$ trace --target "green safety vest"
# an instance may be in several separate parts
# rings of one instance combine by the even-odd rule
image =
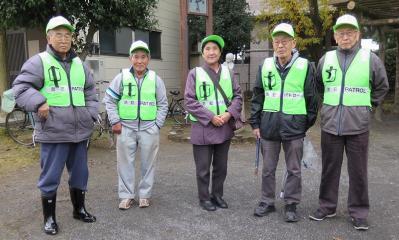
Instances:
[[[44,84],[40,90],[41,94],[45,97],[48,105],[51,106],[66,107],[71,105],[76,106],[85,106],[85,101],[84,88],[86,79],[83,64],[79,57],[72,58],[71,69],[70,67],[69,77],[64,69],[56,59],[52,55],[47,52],[43,52],[39,54],[43,64]]]
[[[196,90],[196,96],[198,101],[205,107],[216,115],[223,113],[227,110],[227,107],[223,97],[214,85],[211,79],[204,69],[200,67],[196,67],[196,84],[195,82]],[[233,92],[232,81],[229,70],[226,66],[221,65],[221,73],[219,83],[225,94],[230,102],[233,97]],[[190,119],[193,121],[198,121],[195,117],[190,114]]]
[[[262,67],[262,83],[264,90],[264,94],[265,96],[263,106],[263,111],[268,112],[276,112],[281,111],[286,114],[298,115],[301,114],[307,114],[305,98],[304,97],[304,85],[308,69],[308,60],[298,57],[292,65],[284,81],[283,82],[275,64],[273,57],[269,58],[266,58]]]
[[[371,100],[370,95],[371,91],[370,86],[370,59],[371,55],[369,50],[364,49],[360,49],[345,73],[344,74],[339,64],[339,63],[336,51],[330,51],[326,53],[322,73],[322,77],[325,89],[324,94],[324,104],[335,106],[342,104],[346,106],[371,106]]]
[[[156,87],[156,73],[150,70],[146,73],[140,87],[129,69],[122,69],[122,85],[123,87],[122,96],[118,104],[118,109],[119,115],[121,119],[132,120],[138,119],[148,121],[156,119],[157,112]]]

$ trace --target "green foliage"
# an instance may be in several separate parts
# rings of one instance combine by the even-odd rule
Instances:
[[[321,53],[323,40],[328,30],[330,32],[333,24],[332,19],[334,9],[328,5],[328,0],[288,0],[284,1],[276,0],[267,0],[267,9],[261,12],[255,19],[257,28],[259,28],[257,37],[262,40],[271,39],[270,33],[276,25],[282,22],[288,22],[293,25],[296,35],[297,47],[299,50],[303,50],[307,49],[315,60],[319,58]]]
[[[252,15],[249,10],[249,4],[244,0],[214,0],[214,32],[222,37],[225,41],[225,46],[224,53],[230,52],[234,54],[239,53],[244,47],[248,50],[250,46],[251,34],[253,28]]]
[[[389,49],[386,49],[385,56],[385,65],[388,79],[389,83],[390,87],[389,85],[391,91],[394,91],[395,87],[396,72],[396,68],[397,48],[393,48]]]
[[[158,0],[97,0],[93,1],[89,0],[56,0],[52,1],[38,0],[25,0],[23,1],[15,0],[0,1],[0,28],[7,29],[5,28],[36,26],[45,26],[48,20],[53,16],[62,15],[71,21],[76,27],[74,42],[78,51],[85,57],[91,46],[94,33],[100,29],[116,29],[120,27],[129,27],[133,29],[145,29],[150,30],[158,23],[154,16],[154,12],[157,6]]]
[[[249,49],[251,37],[251,32],[253,28],[252,15],[249,10],[249,4],[244,0],[214,0],[213,6],[214,30],[214,34],[220,35],[225,41],[225,45],[224,54],[230,52],[235,54],[240,52],[244,48]],[[194,16],[190,15],[188,18],[189,34],[190,43],[195,44],[203,38],[205,37],[205,17],[201,16]]]

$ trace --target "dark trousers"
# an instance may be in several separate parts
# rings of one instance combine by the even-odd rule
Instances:
[[[320,209],[326,213],[334,213],[336,210],[338,198],[339,184],[344,148],[347,156],[347,164],[349,179],[348,210],[351,217],[358,218],[367,218],[369,210],[368,185],[367,172],[368,150],[369,132],[356,135],[338,136],[321,131],[321,138],[322,160],[322,172],[319,199]]]
[[[261,202],[265,202],[269,205],[274,205],[276,188],[276,181],[275,174],[279,158],[279,154],[281,150],[281,146],[282,144],[285,155],[285,159],[287,170],[287,177],[284,186],[284,200],[286,204],[297,204],[300,202],[302,189],[301,180],[301,161],[303,154],[303,138],[287,141],[271,141],[263,139],[261,141],[263,159],[262,182],[262,193]]]
[[[226,178],[227,172],[227,166],[228,152],[230,144],[230,139],[220,144],[208,145],[193,145],[193,149],[194,159],[196,167],[196,172],[198,191],[199,200],[205,201],[210,199],[209,189],[210,175],[210,167],[212,164],[212,182],[211,193],[212,195],[222,197],[223,195],[223,188],[224,182]]]
[[[87,141],[83,141],[78,143],[42,143],[40,151],[41,174],[37,185],[41,192],[42,196],[51,197],[56,193],[65,164],[69,174],[69,187],[79,189],[86,191],[87,189],[88,174],[87,157]]]

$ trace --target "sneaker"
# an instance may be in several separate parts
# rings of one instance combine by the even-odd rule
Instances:
[[[326,218],[331,218],[336,216],[336,212],[329,214],[327,214],[323,212],[319,209],[318,208],[315,212],[310,215],[309,216],[309,217],[311,220],[320,221],[324,220]]]
[[[284,221],[287,222],[297,222],[299,220],[296,211],[296,204],[288,204],[286,205],[285,206],[284,217]]]
[[[369,226],[368,221],[367,223],[367,219],[357,218],[353,218],[351,219],[352,221],[353,227],[357,230],[361,230],[365,231],[368,230]]]
[[[260,202],[256,208],[255,208],[254,212],[254,216],[261,217],[265,216],[272,212],[276,211],[275,206],[273,205],[268,205],[268,204],[264,202]]]
[[[129,209],[133,206],[134,202],[134,199],[122,199],[120,203],[119,204],[119,209],[121,210],[125,210]]]
[[[143,198],[139,200],[139,208],[145,208],[150,206],[150,200],[147,198]]]

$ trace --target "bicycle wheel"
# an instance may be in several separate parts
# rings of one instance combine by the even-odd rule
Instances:
[[[187,121],[187,113],[183,106],[183,99],[179,99],[174,105],[172,109],[172,114],[173,118],[177,124],[185,124]]]
[[[6,130],[10,137],[16,142],[22,145],[27,146],[32,146],[33,144],[33,128],[31,120],[29,114],[21,109],[14,109],[11,113],[7,114],[5,126],[6,126]]]

